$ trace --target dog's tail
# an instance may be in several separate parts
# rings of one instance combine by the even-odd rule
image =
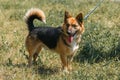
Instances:
[[[35,19],[37,19],[45,23],[46,23],[46,20],[44,12],[42,10],[35,8],[31,8],[33,9],[28,10],[24,17],[26,23],[28,28],[29,32],[33,30],[34,26],[33,21]]]

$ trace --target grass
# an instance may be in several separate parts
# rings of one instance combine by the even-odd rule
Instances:
[[[59,56],[56,54],[43,49],[38,59],[38,65],[31,67],[33,68],[28,68],[27,65],[27,60],[25,56],[22,54],[28,54],[25,48],[25,38],[28,33],[26,25],[23,19],[23,17],[27,10],[31,8],[32,7],[40,8],[41,9],[45,12],[47,19],[47,24],[44,24],[36,20],[34,25],[43,25],[58,26],[62,24],[64,17],[64,11],[66,10],[70,12],[74,16],[78,14],[79,12],[83,12],[85,16],[97,3],[99,1],[91,0],[83,0],[85,1],[79,0],[70,0],[72,1],[66,0],[42,0],[44,1],[38,0],[30,0],[32,1],[26,0],[1,0],[0,3],[0,80],[119,80],[120,78],[120,14],[120,7],[119,2],[117,2],[106,0],[102,3],[100,7],[96,9],[96,11],[92,14],[90,16],[85,22],[85,26],[86,30],[82,38],[82,42],[80,43],[80,47],[78,52],[75,57],[73,63],[73,68],[74,70],[69,74],[65,74],[60,70],[61,66]]]

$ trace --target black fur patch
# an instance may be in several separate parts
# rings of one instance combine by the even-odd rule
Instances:
[[[61,27],[53,28],[55,27],[34,27],[36,28],[32,30],[31,33],[33,35],[37,36],[37,38],[41,40],[48,48],[53,49],[57,46],[57,43],[61,34],[61,29],[62,31]]]

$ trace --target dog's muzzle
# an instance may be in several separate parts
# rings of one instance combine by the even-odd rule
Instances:
[[[67,33],[69,36],[73,36],[74,33],[72,31],[68,30]]]
[[[71,32],[73,31],[68,30],[67,32],[68,36],[68,41],[71,43],[73,41],[75,34],[76,36],[77,31]]]
[[[74,38],[74,35],[78,32],[76,31],[72,31],[68,30],[67,33],[69,36],[73,36]]]

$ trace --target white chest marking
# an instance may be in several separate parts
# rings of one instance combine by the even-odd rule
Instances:
[[[79,44],[77,44],[77,40],[75,40],[79,37],[80,39],[81,35],[80,36],[76,36],[75,34],[73,41],[71,43],[71,48],[72,52],[76,51],[79,47]]]
[[[73,52],[79,48],[79,46],[74,40],[71,44],[71,48],[72,52]]]

